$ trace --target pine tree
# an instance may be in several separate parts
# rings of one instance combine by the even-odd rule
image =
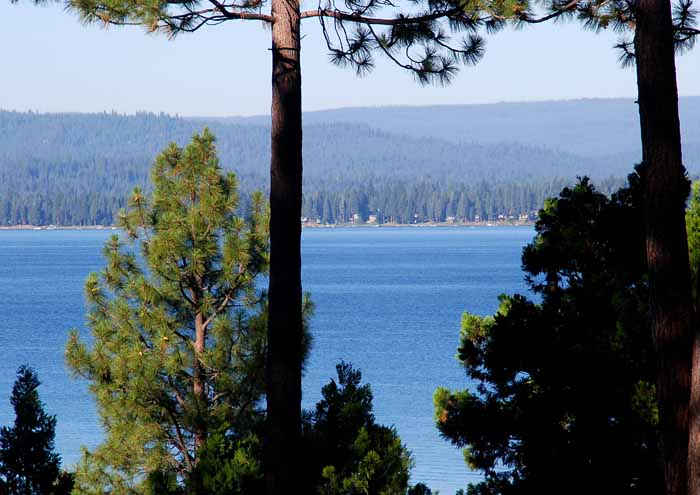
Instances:
[[[221,173],[212,135],[206,130],[183,149],[171,144],[156,160],[152,170],[153,194],[149,197],[136,188],[119,220],[129,242],[115,235],[103,247],[107,263],[103,272],[90,274],[85,287],[92,344],[88,345],[73,330],[67,348],[68,363],[76,375],[89,381],[106,434],[105,441],[93,451],[86,452],[77,473],[76,485],[81,493],[146,493],[149,485],[159,486],[173,479],[186,483],[198,462],[198,451],[204,446],[210,433],[225,428],[228,433],[245,437],[261,419],[260,402],[263,396],[266,312],[266,294],[255,287],[260,277],[266,273],[268,264],[268,212],[260,194],[254,195],[247,218],[237,217],[238,199],[235,175]]]
[[[521,21],[530,23],[567,17],[580,19],[586,28],[600,30],[610,27],[622,32],[632,30],[634,34],[632,42],[623,37],[617,45],[623,66],[635,65],[636,73],[642,148],[642,160],[638,168],[643,180],[645,191],[646,246],[654,340],[657,354],[657,372],[656,381],[660,415],[662,455],[668,495],[700,494],[700,328],[692,299],[691,274],[688,258],[684,213],[689,184],[683,164],[675,60],[675,54],[693,47],[700,32],[696,25],[697,13],[691,0],[640,0],[633,2],[625,0],[557,0],[544,3],[549,14],[536,18],[527,13],[516,15]]]
[[[666,0],[640,0],[636,7],[635,37],[634,42],[642,143],[642,162],[640,167],[645,183],[646,250],[649,270],[651,311],[658,366],[656,381],[659,409],[667,494],[700,494],[700,356],[698,318],[693,307],[684,210],[690,186],[682,160],[680,125],[674,51],[676,42],[670,2]]]
[[[464,450],[467,463],[484,473],[484,481],[470,487],[467,493],[485,495],[562,493],[573,494],[651,494],[663,491],[663,473],[659,471],[656,438],[660,430],[659,411],[656,405],[654,353],[648,307],[648,284],[645,273],[644,236],[640,179],[633,176],[632,185],[609,198],[595,190],[586,180],[562,191],[560,197],[549,201],[538,217],[535,240],[524,249],[522,260],[527,282],[539,300],[532,301],[520,295],[500,296],[501,305],[495,316],[485,317],[464,313],[457,356],[473,383],[469,390],[453,392],[441,388],[435,394],[437,426],[444,437]]]
[[[56,418],[46,414],[38,393],[40,382],[35,372],[26,365],[19,368],[10,400],[16,415],[14,426],[0,428],[0,493],[11,495],[58,495],[69,494],[71,487],[70,476],[60,472],[60,456],[54,452],[54,443]]]
[[[316,405],[314,410],[307,413],[304,424],[304,439],[303,443],[305,464],[303,475],[307,478],[297,491],[304,493],[323,495],[342,495],[359,494],[396,495],[405,494],[409,488],[409,479],[412,462],[410,453],[402,443],[396,431],[392,428],[376,423],[373,411],[373,395],[369,384],[361,384],[362,374],[349,363],[342,362],[336,366],[337,380],[333,380],[322,387],[322,398]]]

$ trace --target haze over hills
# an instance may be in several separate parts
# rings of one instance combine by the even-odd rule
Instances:
[[[534,102],[432,106],[360,107],[308,112],[304,114],[304,124],[337,123],[365,124],[378,129],[415,137],[431,137],[456,142],[464,141],[491,144],[510,142],[543,147],[589,157],[614,156],[628,154],[640,155],[639,119],[637,105],[633,99],[586,99]],[[680,109],[684,145],[695,150],[700,146],[698,127],[700,123],[700,96],[680,97]],[[220,120],[233,123],[265,124],[269,116],[233,117]]]
[[[430,107],[353,108],[305,113],[305,216],[329,223],[347,221],[355,214],[366,220],[373,213],[395,221],[443,220],[448,217],[470,220],[525,215],[540,207],[545,197],[554,195],[578,175],[590,175],[607,191],[620,185],[639,158],[637,111],[632,100],[580,100],[576,101]],[[222,164],[237,171],[244,191],[267,188],[269,133],[266,117],[209,119],[147,114],[43,114],[0,111],[0,224],[111,224],[127,193],[136,185],[145,186],[154,156],[173,140],[181,145],[206,125],[216,134]],[[700,137],[696,131],[700,122],[700,97],[680,99],[684,126],[684,154],[691,173],[700,172]]]

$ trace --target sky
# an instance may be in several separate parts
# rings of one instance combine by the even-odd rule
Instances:
[[[27,0],[12,5],[8,0],[0,0],[0,17],[3,21],[0,31],[0,109],[47,112],[162,112],[187,116],[226,116],[270,114],[270,31],[254,21],[231,21],[171,40],[164,36],[147,34],[139,27],[103,27],[82,24],[74,14],[65,11],[59,4],[37,7]],[[331,65],[316,19],[307,19],[303,27],[302,55],[303,107],[305,111],[358,106],[460,104],[606,97],[635,97],[634,69],[621,69],[613,46],[619,35],[611,33],[594,34],[571,22],[533,26],[519,31],[507,30],[487,37],[486,57],[476,66],[463,68],[449,87],[421,87],[406,73],[379,55],[375,71],[359,79],[351,69],[342,69]],[[677,59],[679,94],[700,95],[700,48]]]

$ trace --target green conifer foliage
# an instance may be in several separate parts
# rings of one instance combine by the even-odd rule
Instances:
[[[16,416],[14,426],[0,428],[0,493],[8,495],[58,495],[70,493],[71,484],[71,476],[60,471],[60,456],[53,452],[56,420],[54,416],[47,415],[44,410],[37,391],[40,382],[34,371],[29,366],[21,366],[17,373],[17,378],[12,391],[11,400]]]
[[[644,250],[644,228],[639,210],[642,204],[638,175],[630,177],[632,185],[609,198],[597,192],[586,179],[547,203],[539,215],[535,240],[524,249],[522,260],[527,279],[538,300],[532,301],[520,295],[502,296],[499,311],[490,318],[464,313],[457,357],[473,383],[469,390],[453,392],[440,387],[435,395],[437,426],[444,437],[465,451],[465,459],[472,468],[483,472],[486,480],[469,488],[469,494],[613,493],[617,494],[662,493],[663,479],[656,440],[659,430],[659,412],[656,401],[654,357]]]
[[[204,446],[211,432],[225,428],[229,433],[243,437],[260,421],[264,382],[266,294],[255,284],[268,268],[268,210],[260,194],[255,194],[246,219],[236,215],[238,200],[235,175],[221,172],[212,135],[207,129],[183,149],[173,144],[157,157],[152,172],[153,194],[149,197],[136,188],[119,220],[128,240],[115,235],[105,245],[106,268],[89,276],[85,286],[91,340],[81,339],[74,329],[67,346],[67,361],[74,374],[89,381],[106,434],[104,442],[92,451],[86,451],[75,476],[78,493],[136,494],[185,484],[198,464],[198,450]]]
[[[252,434],[244,438],[229,434],[222,429],[211,434],[199,452],[199,461],[193,476],[188,483],[188,493],[205,493],[209,495],[240,495],[256,494],[264,492],[262,462],[262,446],[258,437]],[[165,492],[154,492],[154,495],[161,495]]]
[[[304,429],[304,441],[306,464],[304,475],[307,485],[302,491],[322,495],[394,495],[407,493],[412,460],[408,451],[393,428],[377,424],[372,410],[373,395],[369,384],[361,385],[361,372],[348,363],[342,362],[336,366],[338,380],[333,380],[322,388],[322,399],[317,403],[314,411],[307,413]]]
[[[700,296],[700,181],[693,184],[687,211],[685,216],[689,250],[689,257],[693,295],[693,299],[696,307],[696,312],[699,308]]]

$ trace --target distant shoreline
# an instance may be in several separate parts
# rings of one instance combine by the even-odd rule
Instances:
[[[510,221],[495,221],[493,222],[430,222],[410,224],[389,223],[377,224],[364,223],[360,224],[347,223],[337,224],[316,224],[308,223],[303,225],[302,228],[317,229],[350,228],[430,228],[453,227],[511,227],[534,226],[534,222]],[[76,226],[53,226],[16,225],[18,226],[0,226],[0,231],[40,231],[63,230],[119,230],[118,226],[106,225]]]
[[[534,226],[536,223],[529,221],[495,221],[491,222],[430,222],[406,224],[400,223],[384,223],[380,224],[374,223],[367,223],[355,224],[351,223],[335,224],[318,224],[308,223],[303,225],[303,228],[309,228],[313,229],[320,228],[410,228],[453,227],[509,227]]]
[[[118,227],[114,226],[97,225],[85,226],[56,226],[52,225],[46,226],[41,225],[37,226],[33,225],[17,225],[15,226],[0,226],[0,231],[7,230],[37,231],[58,230],[118,230]]]

